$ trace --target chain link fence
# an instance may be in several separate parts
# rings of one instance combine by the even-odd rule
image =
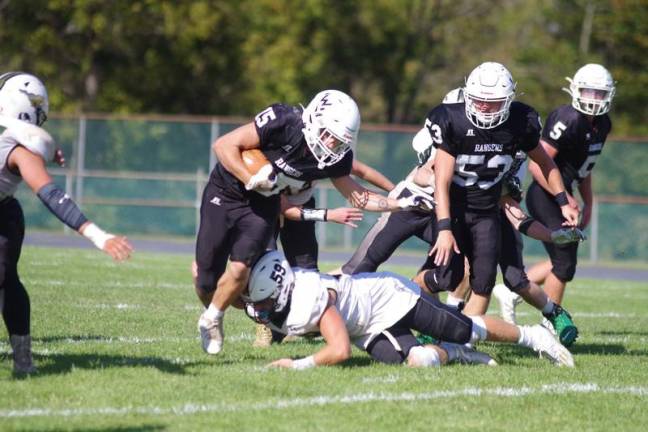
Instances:
[[[195,117],[106,116],[90,115],[81,117],[54,117],[46,125],[66,154],[67,167],[49,167],[56,181],[74,198],[89,218],[111,231],[131,235],[162,237],[194,237],[198,225],[200,198],[211,169],[216,162],[210,147],[216,137],[233,129],[245,121],[240,119]],[[595,203],[591,226],[587,230],[589,239],[579,250],[581,257],[592,260],[631,260],[648,261],[648,179],[644,171],[648,163],[648,139],[623,140],[611,138],[607,143],[594,171]],[[355,157],[381,171],[395,183],[404,177],[417,162],[410,143],[418,127],[366,125],[361,131]],[[322,248],[352,251],[377,218],[377,214],[365,213],[364,219],[357,230],[330,223],[318,223],[318,237]],[[62,230],[60,222],[45,209],[35,196],[23,185],[17,195],[24,207],[28,229]],[[338,207],[348,205],[328,182],[320,182],[316,196],[318,207]],[[525,245],[526,254],[544,255],[541,243],[527,238]],[[403,247],[423,254],[428,249],[420,240],[407,240]]]

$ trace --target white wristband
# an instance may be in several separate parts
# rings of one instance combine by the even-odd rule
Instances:
[[[294,369],[301,370],[311,368],[316,366],[315,360],[313,355],[307,357],[295,360],[293,360],[292,367]]]
[[[106,241],[114,237],[114,235],[107,233],[101,229],[93,223],[89,223],[83,231],[82,235],[90,240],[98,249],[103,250],[105,245]]]

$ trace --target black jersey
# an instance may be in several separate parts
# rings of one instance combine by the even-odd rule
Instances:
[[[481,129],[473,125],[465,115],[465,103],[442,104],[434,108],[427,116],[426,124],[435,145],[455,157],[454,173],[450,189],[450,205],[476,210],[496,210],[501,193],[503,176],[510,170],[517,150],[528,152],[538,145],[541,127],[538,113],[530,106],[514,101],[510,108],[510,115],[506,122],[492,129]]]
[[[612,126],[608,114],[594,117],[593,123],[589,122],[586,115],[581,113],[569,105],[563,105],[552,112],[549,116],[542,132],[542,139],[557,149],[558,153],[555,158],[555,162],[561,173],[566,187],[571,190],[574,181],[579,183],[590,174],[601,151]]]
[[[266,157],[273,165],[274,170],[277,174],[277,188],[273,193],[283,192],[294,194],[311,187],[312,182],[319,179],[341,177],[351,174],[353,155],[350,150],[344,158],[335,164],[322,169],[318,169],[318,162],[309,149],[302,131],[303,125],[301,108],[280,104],[273,104],[259,113],[255,118],[255,127],[260,139],[260,149]],[[221,188],[231,197],[242,198],[249,194],[258,192],[246,191],[242,183],[219,163],[214,167],[209,181]]]

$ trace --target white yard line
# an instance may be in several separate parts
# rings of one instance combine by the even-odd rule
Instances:
[[[522,397],[544,394],[562,395],[567,394],[620,394],[648,398],[648,387],[623,387],[601,386],[595,383],[566,383],[543,385],[539,387],[499,387],[487,389],[472,387],[461,389],[419,393],[405,392],[400,393],[374,392],[345,395],[325,395],[309,398],[269,400],[255,403],[243,402],[239,403],[199,404],[188,403],[183,405],[169,407],[147,406],[108,407],[59,409],[39,408],[0,410],[0,418],[51,417],[77,417],[103,415],[120,416],[133,414],[142,415],[170,415],[181,416],[202,413],[243,412],[290,409],[304,407],[380,402],[421,401],[462,397],[466,398],[499,397],[503,398]]]
[[[641,315],[633,313],[623,313],[611,311],[602,311],[600,312],[569,312],[573,317],[582,318],[617,318],[621,319],[642,318],[647,318],[648,315]],[[540,312],[533,312],[521,311],[516,313],[517,316],[541,316]],[[492,314],[499,315],[499,312],[494,309],[491,312]]]

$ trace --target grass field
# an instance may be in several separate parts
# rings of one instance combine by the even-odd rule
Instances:
[[[303,340],[262,350],[252,348],[253,323],[239,311],[230,310],[225,319],[226,344],[220,356],[210,358],[201,351],[195,325],[200,312],[188,273],[190,255],[137,254],[130,262],[119,266],[95,251],[25,248],[21,264],[22,278],[31,295],[35,359],[40,373],[25,379],[12,376],[6,330],[0,331],[0,430],[89,430],[93,431],[222,430],[333,430],[535,430],[540,431],[581,430],[621,431],[648,430],[648,283],[579,280],[569,286],[565,305],[573,314],[582,334],[574,349],[576,369],[557,368],[519,346],[484,344],[479,346],[501,362],[498,368],[453,365],[432,371],[376,364],[356,349],[351,360],[341,366],[302,371],[265,369],[263,365],[282,356],[305,356],[319,348],[317,341]],[[525,323],[539,322],[539,315],[524,305],[519,319]],[[391,268],[409,276],[415,269]]]

